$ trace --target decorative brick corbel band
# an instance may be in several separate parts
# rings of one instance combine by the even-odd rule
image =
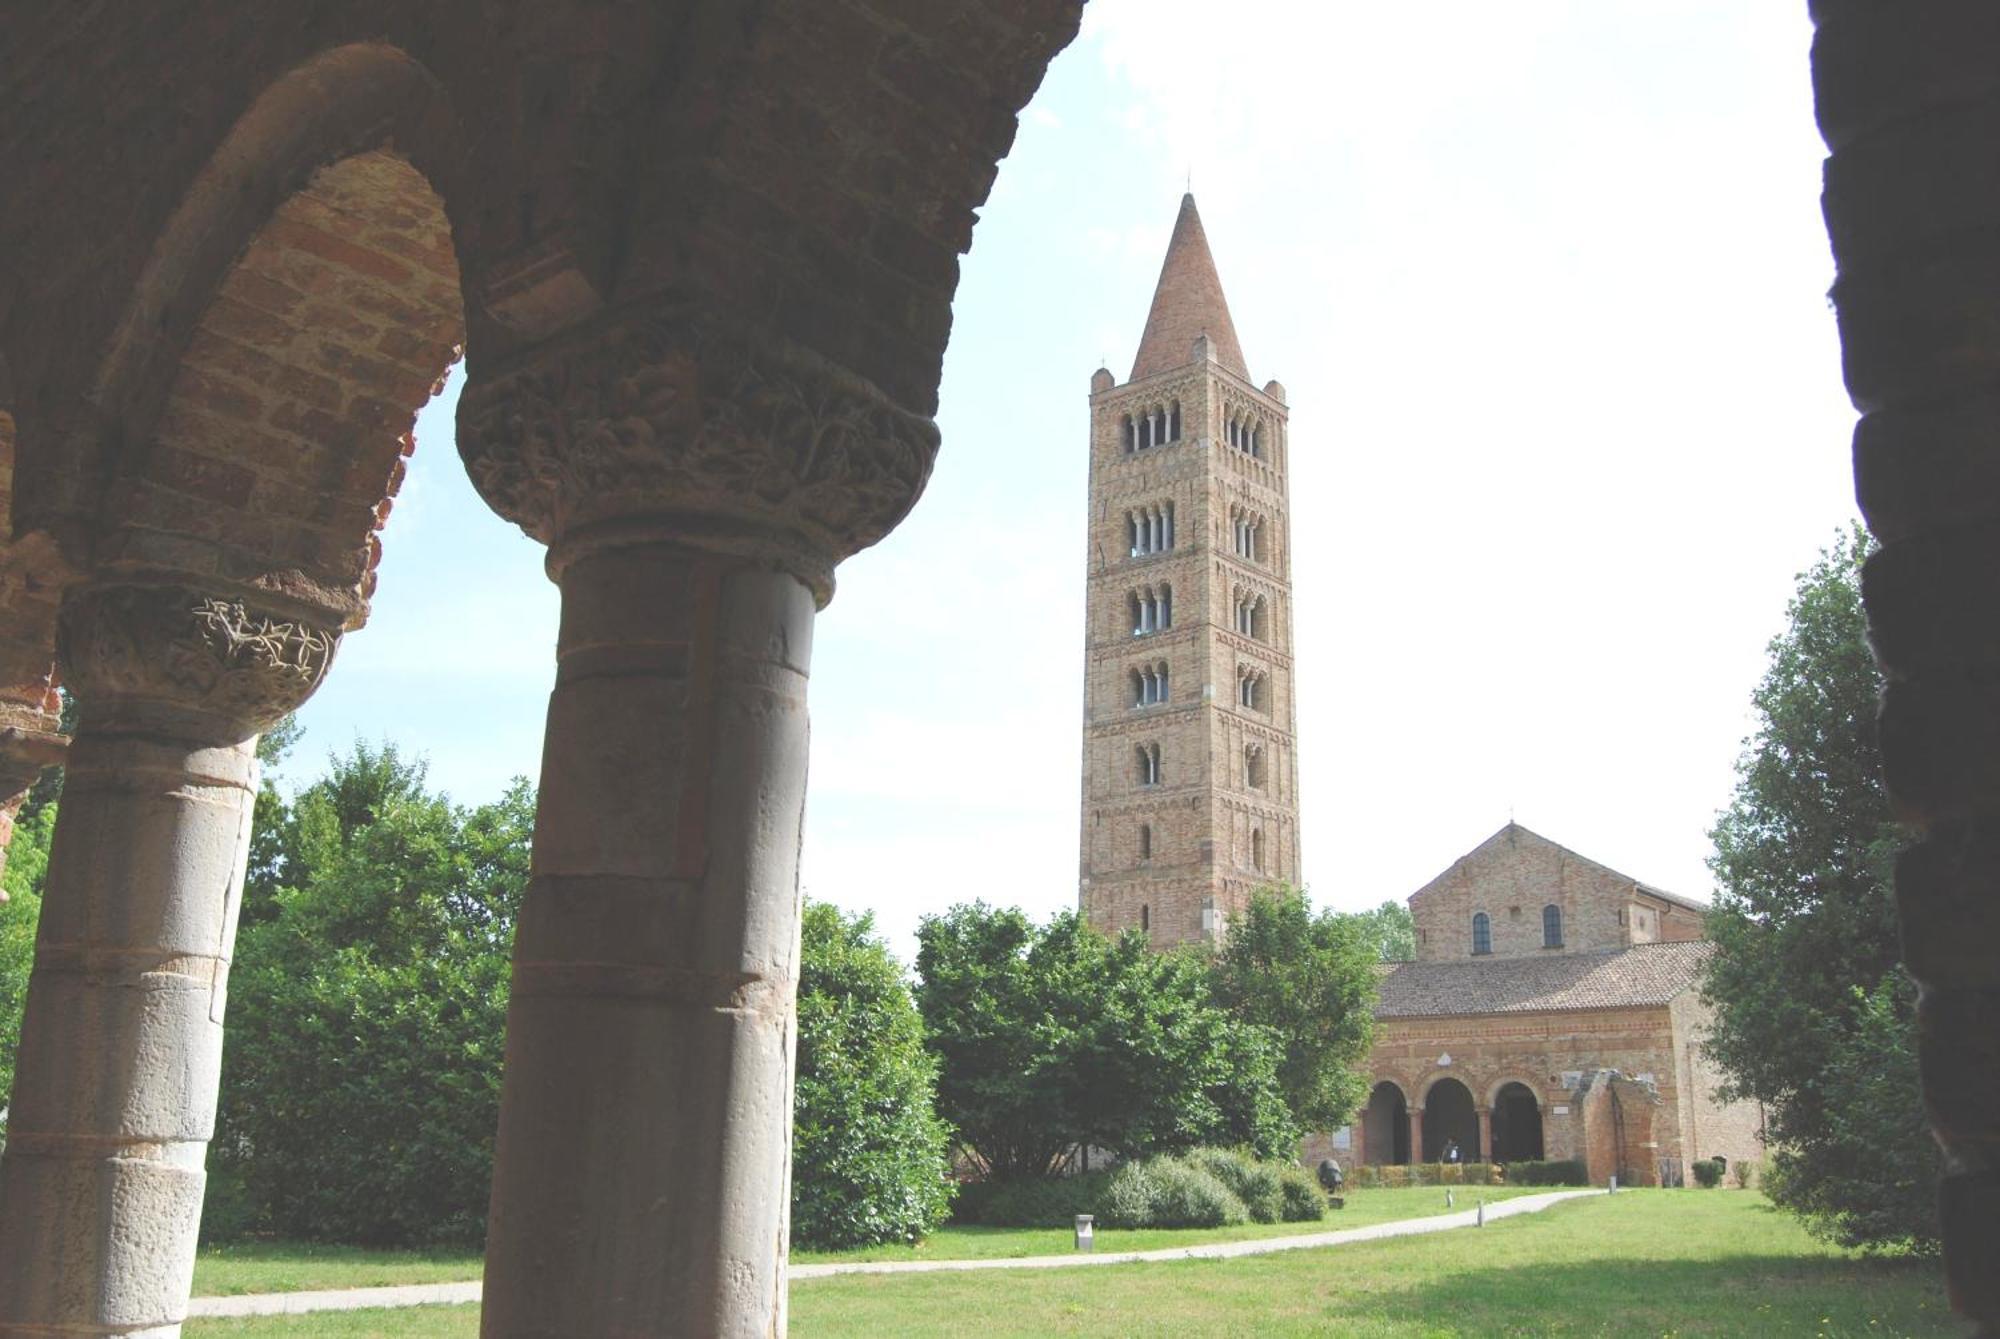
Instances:
[[[490,369],[475,363],[459,408],[459,448],[474,485],[493,509],[557,551],[601,537],[648,536],[748,556],[796,572],[827,599],[834,563],[883,537],[907,514],[927,481],[939,443],[934,422],[892,403],[873,385],[813,353],[776,337],[729,325],[684,305],[615,312]]]
[[[85,722],[96,729],[194,727],[222,742],[262,731],[304,702],[319,685],[332,661],[340,635],[336,621],[319,622],[291,608],[258,607],[237,596],[211,594],[176,585],[102,585],[73,590],[65,598],[58,622],[58,651],[69,684],[77,694]]]

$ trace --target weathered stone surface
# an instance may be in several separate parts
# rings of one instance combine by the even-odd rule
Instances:
[[[793,1000],[797,967],[797,860],[806,771],[805,688],[815,601],[798,578],[677,546],[647,543],[584,553],[563,566],[564,613],[532,879],[517,938],[484,1323],[492,1334],[768,1335],[783,1328],[783,1225],[788,1182]]]
[[[108,586],[74,590],[62,610],[64,664],[80,705],[79,733],[69,755],[23,1028],[7,1148],[0,1165],[0,1333],[172,1334],[184,1312],[200,1214],[205,1146],[213,1131],[227,985],[256,789],[255,731],[305,700],[329,664],[338,634],[300,618],[257,614],[232,597],[175,586]]]

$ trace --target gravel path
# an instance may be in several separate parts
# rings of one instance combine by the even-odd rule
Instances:
[[[1190,1259],[1226,1259],[1444,1231],[1475,1226],[1480,1213],[1476,1207],[1454,1213],[1386,1222],[1346,1230],[1149,1250],[1049,1256],[955,1260],[854,1262],[793,1265],[788,1272],[792,1281],[849,1274],[894,1274],[1009,1269],[1069,1268]],[[472,1303],[480,1300],[481,1284],[473,1282],[193,1298],[187,1314],[191,1318],[296,1314],[308,1312]],[[1565,1200],[1606,1193],[1600,1190],[1567,1190],[1497,1201],[1485,1207],[1486,1221],[1536,1212]]]

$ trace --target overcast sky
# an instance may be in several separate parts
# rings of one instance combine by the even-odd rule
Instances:
[[[965,261],[942,390],[943,451],[926,499],[888,541],[846,563],[815,638],[813,753],[803,879],[809,894],[874,912],[904,954],[918,916],[975,896],[1047,913],[1076,900],[1089,375],[1101,363],[1127,375],[1184,183],[1191,178],[1255,382],[1277,377],[1289,390],[1304,870],[1319,903],[1351,909],[1407,895],[1513,816],[1525,825],[1645,881],[1707,897],[1707,829],[1729,794],[1751,694],[1795,576],[1854,514],[1847,450],[1853,415],[1841,387],[1808,75],[1806,6],[1726,0],[1436,0],[1426,5],[1096,0],[1029,109]],[[433,781],[470,803],[537,769],[557,610],[538,547],[486,511],[466,483],[451,443],[457,379],[420,420],[415,463],[389,526],[376,610],[302,717],[308,734],[285,779],[307,780],[358,735],[428,755]]]

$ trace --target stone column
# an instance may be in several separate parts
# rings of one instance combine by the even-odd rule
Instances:
[[[1425,1150],[1422,1143],[1422,1125],[1423,1107],[1406,1107],[1407,1133],[1411,1164],[1423,1162]]]
[[[460,448],[488,503],[547,544],[563,604],[556,685],[550,703],[530,886],[518,930],[487,1260],[483,1334],[576,1339],[783,1334],[800,842],[806,774],[806,685],[814,612],[830,597],[833,562],[886,532],[916,498],[935,450],[935,429],[810,354],[681,311],[612,320],[491,371],[477,365],[460,410]]]
[[[178,1335],[191,1279],[219,1074],[226,983],[244,871],[256,782],[255,735],[310,694],[329,664],[338,634],[297,614],[176,586],[99,585],[72,593],[60,614],[59,653],[80,711],[55,836],[18,1061],[9,1141],[0,1168],[0,1335]]]
[[[1494,1161],[1492,1120],[1492,1108],[1483,1106],[1477,1108],[1478,1124],[1478,1146],[1471,1161]]]
[[[1857,499],[1881,548],[1866,565],[1863,586],[1870,636],[1887,680],[1879,723],[1883,776],[1898,812],[1919,837],[1897,864],[1895,881],[1903,963],[1918,983],[1917,1040],[1925,1105],[1943,1153],[1940,1216],[1952,1303],[1987,1335],[2000,1336],[2000,402],[1992,372],[2000,359],[2000,293],[1990,279],[2000,261],[2000,197],[1995,192],[1990,148],[2000,124],[2000,45],[1990,5],[1976,0],[1941,0],[1916,14],[1861,4],[1815,4],[1815,112],[1829,148],[1823,205],[1839,276],[1834,286],[1847,388],[1862,416],[1852,443]]]

